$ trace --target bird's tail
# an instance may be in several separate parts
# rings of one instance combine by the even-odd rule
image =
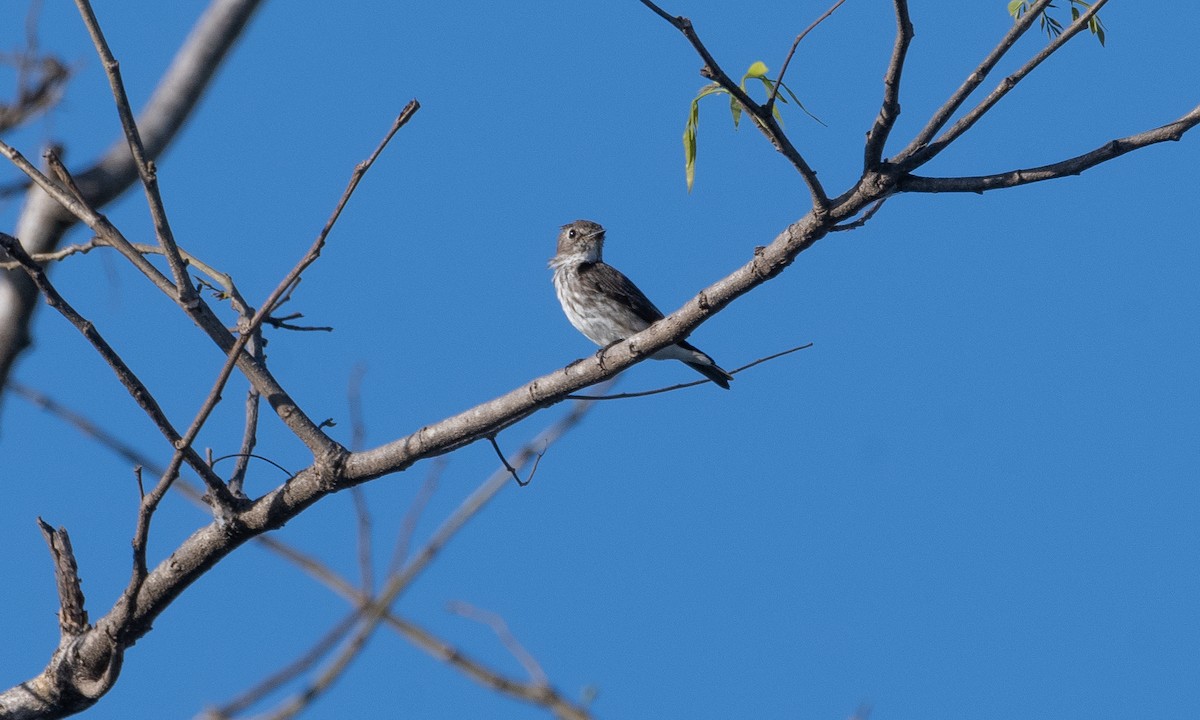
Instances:
[[[685,361],[683,362],[702,374],[717,385],[725,389],[730,389],[729,383],[734,377],[726,371],[715,364],[710,360],[710,364],[704,364],[699,362]]]
[[[729,382],[733,379],[732,375],[717,365],[711,357],[686,341],[680,341],[651,355],[652,358],[661,360],[674,359],[685,363],[724,389],[729,389]]]

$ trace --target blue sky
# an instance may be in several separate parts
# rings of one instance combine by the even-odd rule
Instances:
[[[842,718],[867,701],[878,719],[1184,717],[1199,705],[1200,399],[1195,177],[1197,137],[1121,157],[1079,177],[983,195],[897,196],[863,229],[823,239],[786,271],[704,324],[691,339],[728,368],[806,341],[814,347],[741,374],[728,393],[709,387],[602,405],[547,453],[531,486],[507,489],[397,604],[398,611],[508,673],[522,672],[487,629],[444,610],[455,599],[497,612],[567,695],[594,686],[596,717]],[[163,193],[179,243],[232,275],[252,303],[260,302],[315,237],[350,175],[410,97],[424,106],[366,178],[290,307],[336,332],[271,335],[273,371],[315,417],[336,418],[335,437],[349,443],[346,383],[361,364],[368,445],[377,445],[511,389],[594,350],[561,316],[545,266],[559,225],[584,216],[608,227],[607,256],[667,312],[742,264],[806,209],[800,178],[752,127],[733,132],[721,100],[702,106],[696,187],[686,193],[680,137],[701,64],[679,34],[636,2],[503,4],[267,3],[159,169]],[[105,612],[125,584],[137,493],[128,463],[11,396],[2,404],[3,576],[4,687],[36,674],[57,642],[53,576],[35,516],[70,529],[92,615]],[[980,174],[1047,163],[1177,118],[1199,102],[1193,37],[1200,10],[1181,2],[1161,16],[1131,2],[1105,7],[1108,48],[1083,36],[1045,64],[926,173]],[[229,698],[305,649],[346,611],[343,602],[287,564],[248,546],[188,590],[127,656],[121,681],[88,717],[187,717]],[[856,179],[864,134],[876,114],[893,30],[890,2],[849,1],[801,46],[787,81],[827,128],[786,107],[786,128],[834,195]],[[97,251],[54,267],[57,286],[117,346],[180,425],[196,412],[223,358],[117,256]],[[385,633],[307,717],[535,718],[547,713],[492,694]],[[1003,1],[940,8],[914,2],[915,33],[891,152],[906,142],[1010,25]],[[15,378],[73,405],[163,463],[170,452],[75,329],[44,307]],[[46,4],[39,38],[77,71],[63,104],[8,140],[34,158],[48,141],[63,141],[75,167],[98,155],[119,133],[105,81],[79,18],[67,2]],[[688,16],[731,74],[761,59],[775,71],[794,36],[826,8],[816,3],[665,4]],[[136,104],[142,103],[204,4],[96,8]],[[357,569],[351,497],[325,500],[277,534],[353,576]],[[491,447],[476,444],[451,456],[417,531],[423,539],[497,465]],[[367,485],[381,563],[430,465]],[[156,561],[206,520],[179,497],[159,512],[150,551]],[[234,453],[240,434],[241,391],[229,392],[200,444]],[[302,447],[267,416],[258,450],[293,471],[307,463]],[[134,191],[105,211],[135,241],[153,237],[142,195]],[[624,374],[621,389],[646,389],[693,378],[677,363],[645,363]],[[566,410],[556,406],[500,434],[512,451]],[[256,496],[280,483],[279,471],[257,464],[247,486]],[[999,68],[1009,72],[1046,41],[1032,31]],[[0,228],[10,232],[20,203],[2,200]]]

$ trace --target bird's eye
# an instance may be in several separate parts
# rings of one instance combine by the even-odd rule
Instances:
[[[575,239],[577,235],[577,231],[574,228],[570,229],[568,233],[568,237],[571,239]]]

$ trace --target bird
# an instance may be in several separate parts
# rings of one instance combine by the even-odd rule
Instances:
[[[629,278],[602,260],[605,230],[600,224],[587,220],[577,220],[562,226],[558,236],[556,254],[549,262],[557,297],[567,318],[574,327],[590,340],[603,348],[628,338],[664,318],[663,314]],[[722,388],[728,389],[733,376],[717,365],[712,358],[683,339],[652,354],[650,358],[680,360]]]

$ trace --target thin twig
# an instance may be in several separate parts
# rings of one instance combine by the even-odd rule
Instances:
[[[140,134],[122,80],[118,63],[110,49],[97,20],[89,0],[76,0],[76,4],[100,57],[110,84],[116,107],[135,165],[144,187],[157,239],[166,257],[178,291],[177,301],[187,309],[192,309],[197,300],[196,290],[188,277],[185,264],[176,245],[158,186],[156,169],[152,160],[147,158]]]
[[[508,462],[507,458],[499,446],[495,435],[489,435],[487,438],[492,446],[496,454],[501,461],[504,467],[519,486],[523,487],[529,484],[533,480],[533,475],[536,471],[538,462],[540,462],[541,454],[537,456],[533,469],[531,471],[529,478],[523,481],[520,477],[516,469]]]
[[[1036,0],[1026,13],[1016,21],[999,43],[968,76],[967,78],[943,105],[937,110],[924,127],[901,153],[897,155],[895,162],[903,166],[904,171],[911,170],[921,163],[912,163],[911,158],[923,150],[965,101],[982,82],[996,65],[1053,0]]]
[[[331,332],[335,329],[331,326],[305,326],[293,324],[287,321],[303,317],[302,313],[293,313],[289,315],[281,317],[266,317],[264,323],[278,329],[302,332]]]
[[[985,176],[961,177],[926,177],[914,175],[904,175],[899,182],[899,190],[905,192],[967,192],[978,193],[1076,175],[1090,168],[1140,148],[1167,141],[1178,141],[1190,129],[1200,124],[1200,104],[1185,115],[1170,123],[1148,131],[1109,141],[1087,153],[1055,163],[1034,168],[1014,170]]]
[[[993,91],[969,112],[957,121],[937,139],[915,150],[899,163],[902,169],[907,172],[927,162],[960,137],[1040,64],[1081,31],[1089,27],[1090,20],[1109,0],[1095,0],[1074,22],[1020,68],[1002,80]],[[1027,15],[1035,14],[1032,9]]]
[[[96,238],[92,239],[84,243],[66,246],[54,252],[30,254],[31,260],[41,265],[61,260],[76,254],[85,254],[96,248],[108,246]],[[15,261],[0,261],[0,269],[9,270],[20,269],[20,264]]]
[[[651,390],[607,395],[583,395],[573,394],[566,397],[576,400],[585,400],[589,401],[626,399],[649,396],[697,386],[706,384],[712,381],[706,379],[693,381]],[[732,376],[763,363],[813,346],[812,342],[788,349],[756,360],[730,371]]]
[[[250,459],[255,456],[253,451],[257,443],[257,427],[259,419],[260,399],[260,394],[252,385],[247,391],[244,415],[243,440],[228,485],[232,494],[239,499],[247,499],[244,489],[245,476],[248,470]],[[261,339],[253,343],[250,350],[261,359]]]
[[[420,107],[419,101],[413,99],[402,110],[376,148],[367,159],[357,165],[346,188],[331,215],[306,254],[278,285],[256,313],[255,321],[259,324],[276,309],[276,305],[284,295],[298,282],[301,275],[320,255],[326,239],[360,181],[395,135],[411,118]]]
[[[887,196],[876,201],[856,220],[831,227],[829,232],[847,231],[856,229],[865,225],[880,209],[890,196]]]
[[[899,97],[903,67],[914,32],[909,13],[907,0],[894,0],[894,6],[897,28],[892,54],[884,79],[884,94],[879,113],[872,127],[868,133],[864,149],[864,173],[874,170],[880,165],[888,138],[901,112]]]
[[[115,372],[119,380],[136,402],[147,414],[162,434],[173,446],[183,439],[170,422],[151,393],[124,361],[103,338],[92,323],[84,318],[62,297],[51,283],[42,268],[32,261],[17,240],[6,234],[0,232],[0,244],[31,278],[43,295],[49,305],[58,311],[80,331]],[[184,456],[188,463],[203,479],[210,492],[220,495],[227,492],[222,481],[193,449],[187,446]]]
[[[375,585],[373,567],[372,522],[368,506],[362,488],[355,486],[351,491],[356,520],[357,553],[360,572],[361,589],[365,593],[372,593]]]
[[[682,16],[671,16],[650,0],[639,0],[646,6],[682,33],[705,64],[701,71],[701,75],[715,81],[735,99],[749,114],[757,126],[780,153],[784,155],[799,173],[809,189],[814,211],[819,215],[824,215],[829,210],[829,198],[815,172],[783,131],[770,111],[750,98],[742,88],[725,73],[700,39],[689,19]]]
[[[783,84],[783,80],[798,46],[806,36],[820,24],[829,17],[843,4],[846,0],[836,0],[835,3],[796,37],[781,67],[778,77],[764,106],[768,113],[772,112],[780,88]]]

